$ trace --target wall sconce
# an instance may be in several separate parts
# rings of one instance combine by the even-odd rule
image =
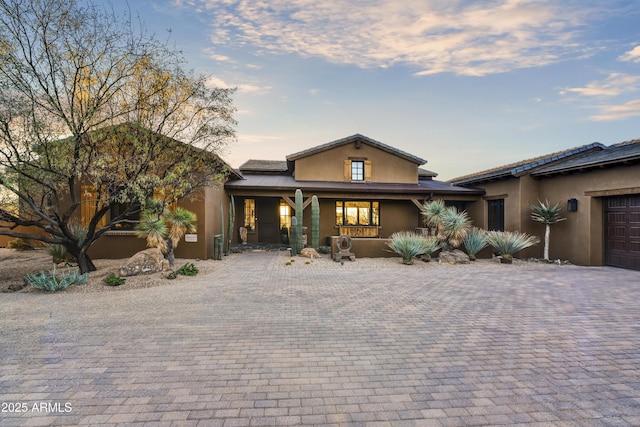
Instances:
[[[578,209],[578,203],[577,199],[573,198],[572,198],[567,201],[567,210],[570,212],[576,212]]]

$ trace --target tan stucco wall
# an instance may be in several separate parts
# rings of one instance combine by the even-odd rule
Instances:
[[[505,197],[505,229],[511,231],[521,231],[538,236],[541,240],[541,244],[519,253],[517,257],[542,257],[545,226],[530,219],[530,206],[538,202],[547,200],[553,204],[559,203],[562,208],[562,216],[568,219],[551,227],[550,248],[550,258],[567,260],[578,265],[603,265],[604,241],[603,196],[640,193],[640,164],[604,169],[599,169],[586,172],[536,179],[526,176],[488,183],[481,186],[487,192],[482,200],[469,205],[468,212],[475,226],[487,227],[487,214],[486,199]],[[578,199],[578,212],[567,212],[567,200],[571,198]]]
[[[344,161],[350,158],[368,160],[372,161],[372,182],[385,183],[403,183],[418,184],[418,165],[414,163],[375,147],[362,143],[358,149],[353,142],[309,156],[295,161],[295,179],[299,181],[344,181]]]
[[[186,199],[180,202],[180,206],[192,211],[197,214],[196,232],[191,234],[197,234],[197,242],[186,242],[183,236],[175,251],[176,258],[195,259],[209,259],[214,257],[214,235],[221,233],[222,225],[220,219],[220,199],[222,202],[226,220],[228,219],[229,199],[221,187],[206,187],[197,193],[194,199]],[[127,258],[146,247],[145,240],[137,237],[131,232],[126,233],[109,233],[101,237],[90,249],[89,253],[92,258],[97,259],[103,258],[110,259]]]

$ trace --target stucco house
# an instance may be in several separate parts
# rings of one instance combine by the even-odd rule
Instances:
[[[296,189],[302,189],[306,208],[314,194],[318,197],[320,206],[320,245],[326,245],[330,237],[347,234],[357,239],[387,237],[397,231],[421,228],[420,208],[425,201],[436,198],[443,199],[449,204],[463,208],[483,194],[482,190],[461,187],[433,179],[438,175],[422,168],[426,160],[360,134],[357,134],[288,155],[285,160],[249,160],[238,169],[243,179],[230,179],[224,186],[227,193],[234,196],[237,214],[236,223],[248,228],[248,243],[284,243],[295,207],[293,200]],[[360,248],[360,255],[385,256],[381,245],[368,245]],[[303,226],[310,227],[311,211],[305,208]],[[377,251],[369,255],[368,250]]]
[[[475,225],[486,229],[505,230],[518,230],[541,236],[543,232],[543,225],[530,220],[530,206],[540,201],[549,200],[552,204],[559,203],[567,220],[553,226],[551,235],[550,258],[565,259],[580,265],[606,265],[640,270],[640,139],[609,146],[594,143],[450,180],[453,185],[483,189],[485,194],[466,207]],[[521,256],[542,256],[542,246],[537,246],[524,251]]]

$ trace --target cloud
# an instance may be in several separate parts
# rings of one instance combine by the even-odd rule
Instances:
[[[243,84],[231,84],[218,77],[212,76],[207,79],[207,85],[213,87],[223,88],[228,89],[233,88],[237,88],[238,92],[248,94],[259,95],[263,95],[269,93],[273,86],[261,86],[253,84],[241,83]]]
[[[612,105],[599,107],[600,113],[589,117],[590,120],[597,121],[610,121],[626,119],[627,118],[640,116],[640,99],[633,100],[621,105]]]
[[[448,72],[464,75],[481,75],[503,72],[519,68],[535,67],[586,54],[578,40],[581,25],[587,22],[592,13],[579,2],[552,0],[541,1],[527,0],[461,0],[444,2],[436,0],[413,1],[381,0],[352,1],[338,0],[313,1],[309,0],[199,0],[196,7],[211,15],[213,31],[212,43],[254,48],[256,53],[291,53],[306,57],[320,57],[334,63],[355,65],[363,68],[388,67],[398,64],[406,65],[416,70],[415,75],[425,75]]]
[[[632,92],[639,89],[640,79],[640,75],[630,75],[622,73],[610,73],[608,77],[603,81],[595,81],[590,83],[583,87],[568,88],[560,92],[564,96],[567,92],[574,93],[584,96],[609,97],[614,97],[624,93]]]
[[[618,59],[622,61],[634,62],[635,63],[640,63],[640,46],[635,46],[631,51],[627,52],[619,57]]]

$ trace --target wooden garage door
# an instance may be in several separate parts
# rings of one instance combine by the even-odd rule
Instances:
[[[605,209],[605,264],[612,266],[640,270],[640,195],[607,198],[604,203]]]

